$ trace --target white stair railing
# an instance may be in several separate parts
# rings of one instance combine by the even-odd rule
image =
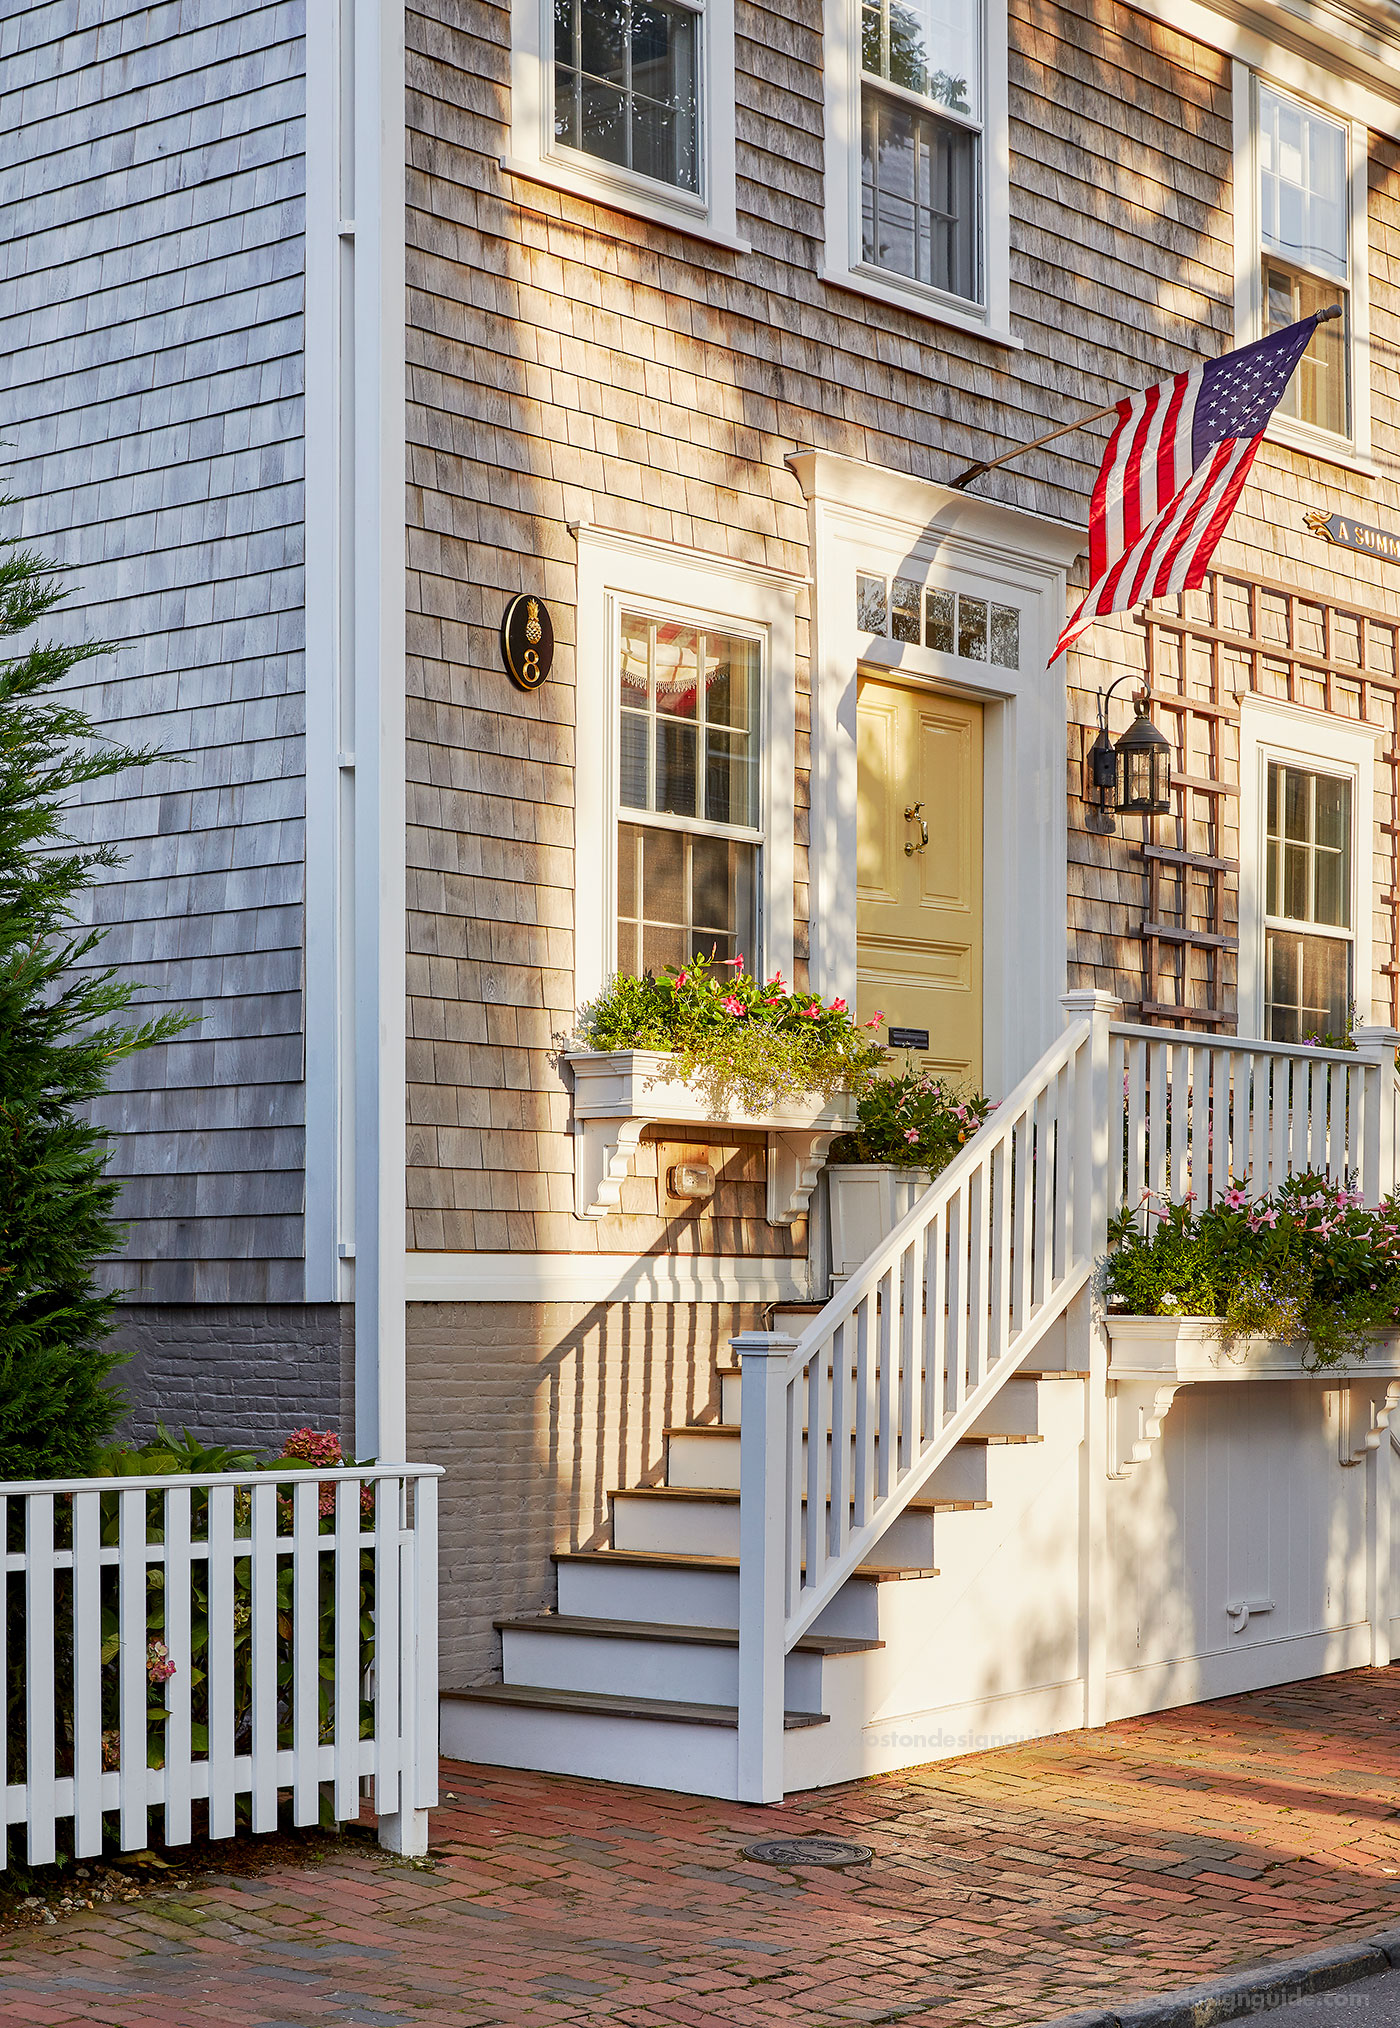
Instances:
[[[1368,1204],[1377,1204],[1395,1188],[1395,1034],[1387,1029],[1357,1029],[1355,1050],[1340,1051],[1113,1023],[1111,1075],[1123,1092],[1125,1125],[1121,1173],[1110,1178],[1109,1203],[1148,1207],[1150,1198],[1179,1200],[1192,1191],[1201,1207],[1216,1201],[1232,1183],[1254,1197],[1271,1193],[1290,1175],[1314,1169],[1338,1181],[1354,1178]]]
[[[745,1334],[732,1341],[741,1359],[739,1650],[739,1796],[766,1802],[782,1797],[784,1656],[866,1558],[1084,1285],[1105,1239],[1111,996],[1090,992],[1065,997],[1071,1025],[798,1340],[772,1333]]]

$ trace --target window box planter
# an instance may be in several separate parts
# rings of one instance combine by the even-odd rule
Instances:
[[[833,1163],[827,1169],[830,1209],[832,1278],[839,1282],[853,1274],[894,1228],[933,1182],[932,1171],[886,1163]]]
[[[666,1052],[630,1050],[609,1052],[569,1052],[564,1059],[572,1075],[575,1152],[575,1214],[581,1218],[601,1218],[616,1211],[642,1132],[650,1125],[681,1125],[700,1129],[734,1127],[763,1130],[767,1135],[767,1217],[772,1224],[787,1225],[804,1212],[832,1141],[855,1123],[855,1096],[841,1093],[828,1100],[815,1093],[767,1112],[753,1113],[736,1108],[720,1115],[698,1091],[668,1073],[673,1058]]]
[[[1363,1359],[1349,1359],[1317,1369],[1304,1364],[1306,1347],[1298,1341],[1242,1337],[1227,1349],[1217,1337],[1210,1318],[1136,1316],[1109,1312],[1104,1322],[1110,1345],[1108,1373],[1110,1477],[1122,1478],[1150,1457],[1173,1399],[1182,1386],[1215,1382],[1308,1381],[1340,1389],[1339,1463],[1358,1464],[1378,1443],[1400,1401],[1400,1332],[1378,1335]]]

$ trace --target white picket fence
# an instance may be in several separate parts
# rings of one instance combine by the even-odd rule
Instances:
[[[1397,1093],[1393,1033],[1359,1030],[1355,1052],[1206,1037],[1115,1022],[1116,1001],[1091,991],[1065,996],[1070,1027],[799,1338],[749,1332],[732,1341],[741,1359],[739,1646],[739,1795],[766,1802],[782,1796],[784,1657],[923,1487],[1087,1282],[1107,1243],[1107,1216],[1125,1202],[1147,1215],[1145,1193],[1210,1202],[1233,1182],[1258,1196],[1306,1168],[1355,1181],[1373,1205],[1395,1188]]]
[[[324,1806],[336,1820],[355,1819],[369,1777],[383,1841],[401,1850],[423,1849],[438,1773],[436,1466],[394,1465],[0,1484],[0,1541],[4,1546],[5,1594],[0,1619],[0,1680],[9,1690],[4,1801],[6,1826],[24,1825],[31,1864],[55,1859],[60,1823],[71,1819],[71,1850],[80,1858],[101,1852],[106,1815],[124,1850],[145,1847],[156,1810],[166,1844],[189,1842],[200,1802],[212,1839],[233,1834],[242,1797],[254,1832],[277,1827],[280,1791],[288,1791],[295,1824],[316,1824]],[[152,1612],[158,1613],[165,1656],[150,1646]],[[333,1489],[333,1513],[322,1530],[321,1488]]]

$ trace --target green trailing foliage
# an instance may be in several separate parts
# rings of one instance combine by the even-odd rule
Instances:
[[[109,741],[75,703],[52,693],[77,666],[107,651],[103,644],[64,644],[37,638],[36,631],[68,595],[53,565],[13,540],[0,542],[0,745],[0,1480],[81,1475],[123,1412],[120,1396],[106,1381],[119,1356],[107,1347],[115,1301],[94,1288],[93,1264],[119,1247],[123,1230],[112,1216],[118,1187],[105,1176],[106,1139],[85,1115],[122,1059],[178,1033],[188,1018],[171,1013],[143,1023],[124,1019],[137,988],[91,962],[103,931],[79,926],[79,900],[98,872],[121,862],[111,846],[78,847],[65,830],[64,814],[82,785],[147,765],[161,755]]]
[[[859,1026],[842,998],[827,1002],[809,991],[788,987],[779,973],[765,983],[745,973],[741,958],[716,965],[701,955],[685,966],[639,977],[621,975],[580,1012],[574,1037],[561,1039],[562,1046],[609,1052],[635,1049],[671,1052],[676,1059],[670,1073],[700,1090],[721,1119],[737,1105],[753,1113],[816,1094],[825,1101],[839,1091],[854,1090],[887,1055],[871,1034],[883,1017]]]
[[[1400,1328],[1400,1201],[1393,1197],[1377,1208],[1367,1208],[1356,1190],[1319,1172],[1293,1176],[1267,1197],[1253,1198],[1233,1183],[1210,1207],[1196,1212],[1193,1200],[1162,1200],[1147,1192],[1140,1207],[1126,1206],[1110,1223],[1110,1248],[1102,1272],[1107,1305],[1110,1313],[1210,1318],[1226,1346],[1249,1335],[1301,1341],[1308,1365],[1324,1366],[1364,1353],[1369,1338]]]
[[[891,1077],[869,1077],[858,1093],[858,1127],[832,1144],[831,1159],[839,1163],[888,1163],[940,1172],[991,1113],[994,1103],[977,1094],[961,1097],[953,1087],[921,1073],[910,1071]]]

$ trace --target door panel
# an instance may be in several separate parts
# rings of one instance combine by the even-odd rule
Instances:
[[[880,1009],[889,1027],[928,1031],[929,1045],[911,1052],[915,1064],[962,1084],[980,1086],[982,1070],[982,706],[867,679],[860,683],[857,717],[858,770],[857,931],[858,1013],[863,1020]]]

